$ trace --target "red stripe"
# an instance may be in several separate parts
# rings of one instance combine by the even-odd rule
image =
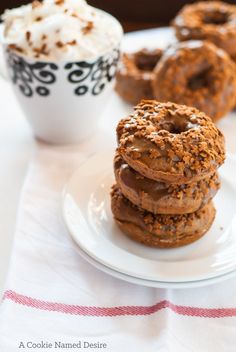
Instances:
[[[21,305],[42,310],[53,312],[58,312],[68,314],[86,316],[104,317],[123,316],[141,316],[153,314],[167,308],[179,315],[195,317],[212,318],[217,318],[232,317],[236,316],[236,308],[204,308],[185,306],[177,305],[170,302],[171,301],[164,300],[150,306],[129,306],[107,307],[103,307],[85,306],[64,304],[44,301],[19,294],[10,290],[5,292],[3,300],[9,300]]]

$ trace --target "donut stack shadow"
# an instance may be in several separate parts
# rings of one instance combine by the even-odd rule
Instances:
[[[194,108],[172,103],[159,103],[153,100],[143,101],[134,108],[134,113],[119,122],[117,129],[118,146],[114,159],[114,171],[116,183],[112,188],[111,195],[111,208],[116,222],[121,230],[132,239],[151,247],[168,248],[182,246],[196,241],[208,231],[212,224],[216,213],[212,200],[220,187],[220,183],[217,169],[223,162],[225,157],[224,142],[224,137],[209,118],[203,113]]]

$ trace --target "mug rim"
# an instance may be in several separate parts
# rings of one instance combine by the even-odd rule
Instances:
[[[89,62],[104,56],[111,52],[115,49],[119,50],[120,46],[124,33],[123,27],[122,26],[118,19],[109,13],[101,9],[97,8],[96,9],[97,11],[105,14],[112,18],[116,23],[118,26],[120,30],[120,37],[114,45],[112,46],[107,50],[105,50],[98,55],[94,55],[88,58],[83,59],[71,60],[51,60],[34,58],[34,57],[26,55],[27,54],[20,53],[13,49],[9,48],[9,44],[7,44],[4,40],[4,22],[0,23],[0,45],[2,45],[5,50],[8,50],[27,61],[31,61],[34,62],[60,65],[64,65],[70,63],[83,62],[81,61]],[[88,5],[91,7],[93,6]]]

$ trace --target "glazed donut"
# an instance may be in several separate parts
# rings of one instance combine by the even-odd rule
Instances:
[[[196,107],[201,111],[203,111],[215,121],[227,114],[235,106],[236,96],[236,82],[235,65],[226,52],[216,47],[213,43],[199,41],[187,41],[189,42],[178,43],[168,48],[160,60],[154,71],[153,82],[153,93],[156,100],[163,101],[172,101],[178,103]]]
[[[141,208],[155,214],[182,214],[195,212],[209,202],[216,194],[220,186],[218,174],[216,173],[200,181],[188,184],[174,185],[170,185],[165,183],[152,180],[146,178],[133,169],[116,153],[114,160],[114,170],[116,182],[122,193],[131,202]]]
[[[236,55],[236,6],[234,5],[218,1],[206,1],[184,6],[183,8],[172,22],[173,27],[174,26],[177,38],[181,41],[185,41],[191,39],[195,39],[208,40],[212,42],[217,46],[225,50],[230,56],[235,57]]]
[[[154,100],[144,100],[134,108],[133,113],[120,121],[117,127],[118,151],[121,156],[131,167],[144,176],[153,180],[169,183],[179,184],[195,182],[216,172],[216,169],[223,163],[225,158],[224,137],[209,117],[195,108],[185,106],[169,102],[164,104]]]
[[[151,82],[152,78],[153,70],[160,58],[162,54],[162,49],[151,50],[143,49],[139,51],[131,54],[124,54],[122,55],[120,63],[116,77],[116,90],[121,97],[127,102],[132,104],[136,104],[142,99],[152,99],[153,97]]]
[[[111,195],[111,208],[116,222],[122,231],[131,238],[136,241],[144,244],[148,246],[164,248],[179,247],[194,242],[204,235],[210,227],[215,217],[215,209],[211,201],[199,210],[191,214],[173,215],[153,214],[141,209],[134,205],[122,195],[121,191],[115,185],[112,190]]]

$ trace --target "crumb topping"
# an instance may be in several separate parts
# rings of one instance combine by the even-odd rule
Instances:
[[[118,151],[126,161],[126,156],[135,160],[140,160],[148,165],[155,170],[160,170],[166,172],[179,173],[190,177],[195,174],[208,173],[212,173],[224,162],[225,154],[224,138],[222,134],[208,116],[194,108],[172,103],[162,103],[152,100],[146,100],[137,105],[131,115],[120,121],[117,127],[117,133],[119,144]]]
[[[7,46],[11,49],[16,51],[20,53],[24,53],[24,52],[23,48],[20,47],[15,44],[10,44]]]
[[[93,22],[92,21],[88,21],[85,27],[82,28],[83,35],[84,33],[85,35],[92,31],[92,30],[94,26]]]
[[[63,5],[64,4],[64,0],[56,0],[55,3],[57,5]]]
[[[26,39],[29,43],[31,36],[31,32],[29,31],[27,31],[25,35],[26,35]]]
[[[187,198],[190,199],[195,200],[200,198],[204,201],[209,199],[220,187],[220,182],[218,174],[216,172],[208,177],[204,178],[199,181],[186,184],[170,184],[162,182],[151,180],[145,177],[130,167],[122,158],[117,152],[114,159],[114,168],[117,181],[118,185],[121,182],[125,183],[128,187],[132,189],[138,193],[142,192],[148,194],[151,198],[155,199],[159,199],[160,194],[160,198],[169,196],[175,199],[182,200]]]

